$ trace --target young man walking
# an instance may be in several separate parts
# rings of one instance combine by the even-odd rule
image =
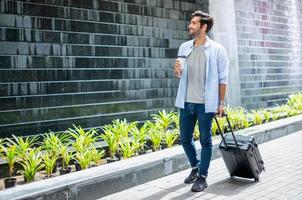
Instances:
[[[183,181],[186,183],[193,183],[191,190],[194,192],[202,192],[207,186],[206,180],[211,159],[212,149],[211,125],[215,113],[221,116],[224,111],[224,103],[227,81],[228,77],[229,63],[226,51],[221,45],[207,37],[207,34],[211,29],[214,23],[213,17],[201,11],[195,11],[192,16],[188,29],[189,33],[194,39],[186,42],[181,45],[178,52],[179,59],[177,59],[174,68],[176,76],[180,77],[180,81],[175,105],[180,108],[180,131],[181,143],[192,168],[190,175]],[[197,119],[199,124],[200,140],[202,148],[201,153],[201,157],[197,158],[196,149],[193,140],[193,132]]]

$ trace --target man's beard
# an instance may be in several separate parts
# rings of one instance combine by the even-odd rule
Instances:
[[[194,38],[200,35],[200,33],[197,33],[193,31],[191,33],[189,28],[188,30],[189,36],[190,38]],[[193,30],[192,28],[191,30]]]
[[[194,32],[192,31],[191,33],[190,30],[193,30],[188,28],[187,31],[188,29],[188,33],[190,38],[194,38],[195,36],[194,37]]]

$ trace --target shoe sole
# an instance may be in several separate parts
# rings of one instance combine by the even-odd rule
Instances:
[[[186,181],[188,182],[184,181],[185,184],[191,184],[196,182],[197,178],[195,179],[194,179],[191,181]]]
[[[205,189],[209,186],[207,184],[205,185],[199,190],[193,190],[191,187],[191,191],[194,192],[201,192],[205,190],[203,189]]]

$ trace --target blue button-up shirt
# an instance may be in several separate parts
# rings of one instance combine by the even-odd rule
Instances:
[[[225,48],[220,44],[214,41],[207,37],[206,42],[204,46],[204,50],[207,58],[206,65],[206,71],[205,94],[205,112],[216,112],[219,102],[219,84],[227,84],[229,68],[229,62],[227,54]],[[184,66],[180,80],[176,99],[175,106],[180,108],[184,108],[186,97],[188,78],[187,62]],[[178,52],[178,56],[183,56],[188,57],[192,51],[194,47],[194,39],[186,42],[181,45]]]

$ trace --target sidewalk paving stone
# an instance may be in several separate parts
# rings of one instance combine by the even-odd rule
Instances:
[[[251,180],[235,178],[230,178],[222,158],[217,159],[212,161],[210,165],[208,182],[209,186],[204,192],[198,193],[194,193],[190,191],[191,186],[183,183],[184,178],[190,173],[190,169],[185,170],[132,188],[104,197],[98,200],[117,200],[124,199],[157,200],[161,199],[170,200],[186,200],[197,199],[202,200],[211,199],[216,200],[231,199],[250,200],[254,199],[261,200],[275,200],[279,199],[302,200],[302,139],[302,130],[298,132],[258,145],[265,164],[266,170],[260,176],[260,182],[255,182]]]

